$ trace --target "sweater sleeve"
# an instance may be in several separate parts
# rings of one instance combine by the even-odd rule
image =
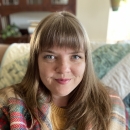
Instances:
[[[7,117],[1,108],[0,109],[0,130],[10,130],[10,125]]]
[[[115,91],[111,89],[109,92],[112,104],[111,120],[110,123],[110,130],[127,130],[126,125],[127,127],[126,122],[126,113],[124,104],[122,100],[116,91]]]

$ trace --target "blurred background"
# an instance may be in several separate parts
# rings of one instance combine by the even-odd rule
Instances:
[[[112,1],[115,1],[113,0],[20,0],[0,0],[1,6],[0,5],[1,25],[1,36],[4,42],[7,37],[11,37],[16,35],[17,33],[17,37],[19,37],[26,34],[29,35],[34,31],[35,27],[41,19],[48,15],[50,12],[62,10],[68,10],[75,14],[84,26],[88,33],[88,35],[90,39],[90,41],[103,42],[114,43],[112,42],[129,41],[130,39],[130,16],[129,18],[130,10],[130,0],[115,0],[119,2],[116,6],[115,2],[112,8]],[[19,7],[7,15],[7,14],[2,15],[4,14],[1,13],[6,12],[10,8],[14,9],[13,8],[17,6]],[[12,35],[13,34],[4,35],[12,29],[10,28],[16,28],[11,32],[17,32]],[[29,4],[28,10],[23,8],[24,4]],[[18,33],[19,28],[23,32]],[[39,9],[35,6],[38,5]],[[46,1],[50,1],[50,3],[48,2]],[[25,2],[20,2],[23,1]]]

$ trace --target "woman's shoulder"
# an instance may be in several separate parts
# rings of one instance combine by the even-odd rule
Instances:
[[[8,104],[8,100],[11,98],[18,98],[18,96],[16,96],[16,94],[14,92],[13,86],[8,86],[10,87],[7,87],[0,89],[0,107],[5,106]]]
[[[10,87],[7,87],[0,89],[0,98],[2,95],[2,97],[6,95],[7,96],[14,96],[14,90],[12,86],[8,86]]]
[[[109,95],[119,95],[117,91],[110,87],[106,86],[107,92],[108,90]]]
[[[107,90],[110,98],[111,98],[111,101],[113,105],[118,105],[122,106],[123,109],[124,107],[123,101],[117,91],[109,87],[106,87]]]
[[[122,100],[118,92],[119,91],[117,91],[112,88],[107,86],[106,89],[111,99],[112,97],[112,99],[115,98],[120,99],[122,102]]]
[[[117,91],[109,87],[107,87],[107,90],[109,94],[111,101],[112,109],[111,113],[111,117],[110,128],[112,129],[114,128],[120,130],[125,130],[126,126],[126,118],[125,107],[123,101],[119,95]]]

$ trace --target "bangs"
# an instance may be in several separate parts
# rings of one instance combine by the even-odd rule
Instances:
[[[72,19],[71,21],[66,18],[62,17],[61,17],[59,18],[54,19],[52,23],[45,26],[41,29],[43,31],[39,34],[41,34],[39,38],[40,39],[39,43],[40,41],[39,48],[40,50],[38,51],[43,51],[41,50],[51,48],[55,46],[62,48],[62,47],[74,49],[74,50],[85,49],[85,40],[84,42],[85,37],[83,37],[84,35],[82,29],[82,27],[81,29],[75,20],[72,24]]]

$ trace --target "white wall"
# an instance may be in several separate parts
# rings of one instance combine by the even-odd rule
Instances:
[[[107,38],[107,33],[108,21],[109,11],[110,5],[109,0],[77,0],[77,9],[76,14],[78,18],[84,26],[86,29],[88,33],[88,35],[91,41],[101,41],[105,42]],[[35,12],[31,13],[28,12],[24,13],[20,13],[11,15],[11,23],[15,23],[17,25],[21,28],[27,28],[29,25],[29,20],[39,20],[44,17],[49,13],[47,12],[41,12],[39,13]]]
[[[89,37],[91,41],[100,41],[105,42],[107,38],[107,33],[108,21],[109,11],[110,5],[109,0],[77,0],[77,16],[82,23],[85,27],[88,33]]]
[[[130,15],[129,17],[130,13],[130,0],[127,0],[127,3],[124,2],[123,4],[123,2],[121,3],[119,8],[118,11],[114,11],[110,10],[109,13],[109,19],[108,30],[107,41],[111,42],[112,41],[116,41],[114,42],[121,41],[127,41],[127,42],[129,41],[130,43]]]

